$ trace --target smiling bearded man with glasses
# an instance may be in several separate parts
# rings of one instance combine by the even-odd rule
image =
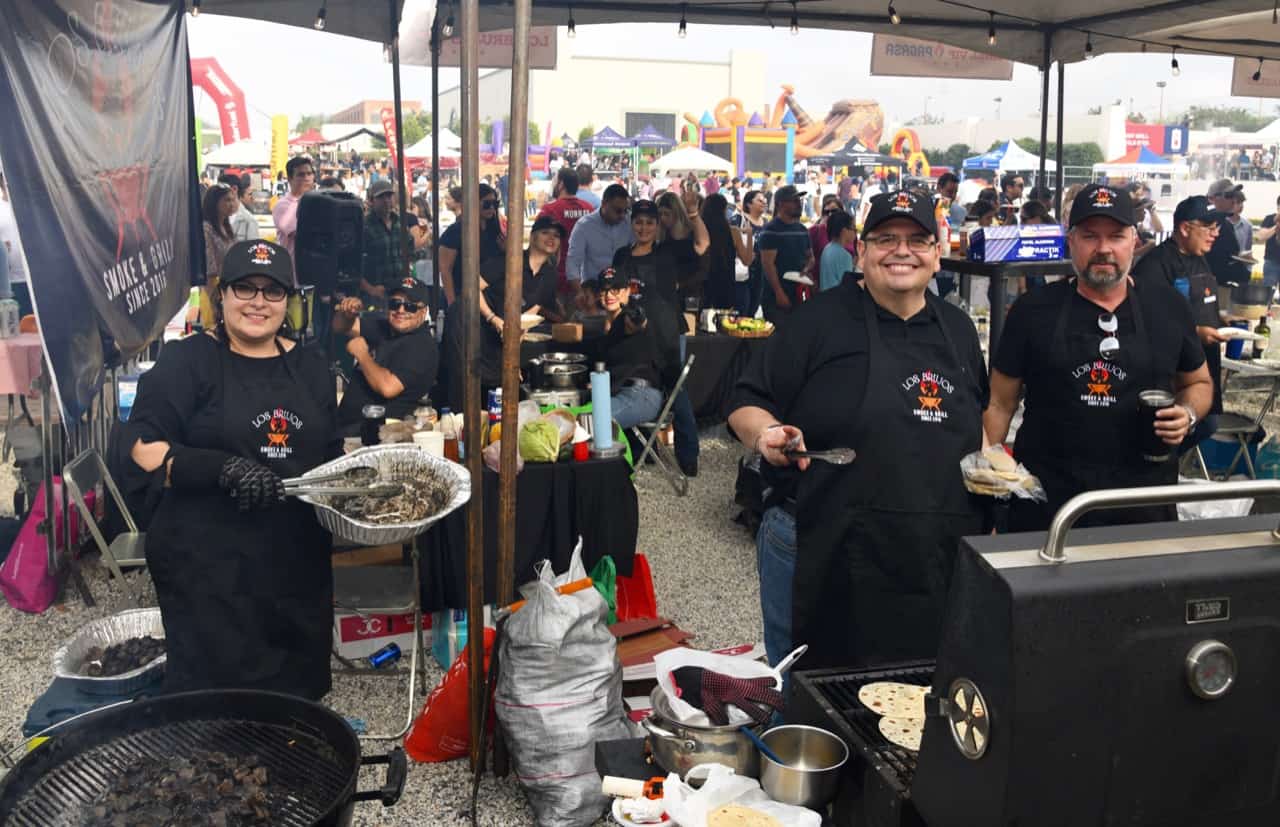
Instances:
[[[1155,413],[1154,433],[1165,445],[1178,446],[1200,418],[1209,412],[1214,391],[1187,299],[1166,281],[1144,279],[1136,285],[1130,275],[1137,239],[1133,204],[1127,192],[1095,184],[1084,188],[1072,202],[1068,240],[1075,277],[1023,295],[1013,307],[991,363],[991,397],[984,419],[985,434],[993,444],[1005,441],[1024,386],[1026,393],[1022,425],[1015,437],[1014,456],[1040,479],[1049,498],[1046,503],[1017,499],[1010,502],[1010,531],[1044,531],[1059,508],[1074,495],[1096,489],[1172,484],[1177,482],[1176,452],[1162,462],[1143,459],[1144,432],[1137,399],[1142,391],[1165,391],[1173,395],[1173,403]],[[1077,525],[1114,525],[1175,519],[1172,505],[1096,511],[1084,516]]]

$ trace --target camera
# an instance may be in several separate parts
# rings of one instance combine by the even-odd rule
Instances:
[[[643,327],[646,323],[647,317],[643,308],[637,303],[631,302],[619,312],[625,321],[629,321],[634,327],[639,328]]]

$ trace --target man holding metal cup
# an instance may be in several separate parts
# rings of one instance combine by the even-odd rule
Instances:
[[[992,444],[1005,441],[1024,387],[1026,392],[1022,425],[1016,436],[1014,456],[1040,479],[1048,496],[1047,503],[1016,499],[1010,505],[1009,528],[1013,531],[1044,531],[1059,508],[1072,496],[1089,490],[1177,483],[1176,452],[1160,446],[1178,446],[1212,404],[1212,384],[1187,300],[1172,286],[1154,281],[1136,285],[1129,274],[1137,241],[1134,206],[1126,191],[1095,184],[1085,187],[1072,202],[1068,241],[1076,277],[1023,295],[1012,310],[991,364],[991,399],[984,416],[984,431]],[[1082,518],[1080,525],[1112,525],[1175,519],[1171,505],[1095,511]]]

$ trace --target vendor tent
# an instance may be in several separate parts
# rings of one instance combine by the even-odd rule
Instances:
[[[1013,139],[981,155],[965,159],[963,163],[963,170],[1018,171],[1029,171],[1038,169],[1040,162],[1039,157],[1021,148]],[[1056,169],[1056,164],[1050,160],[1046,160],[1046,169],[1051,171]]]
[[[832,153],[808,158],[807,163],[812,166],[855,167],[904,166],[905,162],[901,159],[893,156],[885,155],[865,147],[856,138],[851,140],[842,148]]]
[[[412,160],[429,159],[433,158],[433,146],[431,137],[428,135],[404,150],[406,158]],[[460,157],[460,152],[445,145],[443,139],[439,151],[439,158],[444,159],[451,159]]]
[[[682,175],[689,173],[716,172],[732,173],[734,169],[732,162],[719,156],[694,147],[685,147],[668,153],[650,164],[651,173],[669,176]]]
[[[633,146],[642,147],[661,147],[665,148],[674,147],[676,143],[673,139],[667,137],[658,132],[651,124],[647,124],[644,128],[634,135],[629,139]]]
[[[1133,178],[1187,178],[1189,174],[1186,164],[1180,160],[1176,162],[1163,158],[1145,147],[1136,147],[1124,155],[1110,161],[1094,164],[1093,171],[1095,177],[1102,176]]]
[[[289,146],[313,146],[323,144],[327,142],[323,134],[316,128],[311,128],[302,134],[288,141]]]
[[[631,140],[621,135],[611,128],[607,126],[582,143],[583,147],[591,150],[606,149],[623,149],[630,148],[634,145]]]
[[[254,166],[270,166],[270,148],[268,144],[251,139],[247,139],[228,145],[219,147],[206,153],[200,160],[203,165],[210,166],[233,166],[237,167]]]

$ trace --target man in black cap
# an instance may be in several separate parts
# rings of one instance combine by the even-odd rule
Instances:
[[[1218,283],[1205,257],[1220,233],[1219,215],[1206,196],[1192,196],[1179,203],[1174,212],[1173,231],[1170,237],[1145,255],[1133,269],[1134,280],[1141,288],[1150,283],[1173,286],[1188,300],[1197,335],[1204,347],[1207,369],[1214,386],[1213,402],[1209,413],[1196,426],[1192,434],[1183,444],[1184,449],[1188,449],[1212,435],[1216,429],[1217,415],[1222,412],[1220,376],[1221,372],[1221,343],[1226,340],[1217,331],[1223,322],[1219,310],[1217,292]]]
[[[384,303],[390,288],[401,283],[408,275],[404,255],[408,237],[394,208],[395,193],[393,184],[384,178],[376,181],[369,187],[369,207],[364,223],[362,269],[360,290],[369,300],[379,305]]]
[[[977,334],[967,314],[926,290],[942,259],[931,197],[899,190],[872,197],[860,245],[861,286],[849,280],[798,307],[753,360],[735,388],[728,424],[741,442],[762,454],[770,493],[757,544],[766,649],[774,664],[798,642],[810,644],[803,667],[817,668],[934,657],[957,538],[981,532],[985,523],[979,501],[965,490],[959,464],[962,457],[982,447],[982,414],[987,394],[986,372]],[[792,457],[794,450],[852,447],[858,454],[852,464],[838,465]]]
[[[358,298],[347,298],[338,305],[333,322],[333,330],[348,337],[347,350],[355,360],[357,371],[345,391],[338,409],[339,427],[346,428],[360,423],[363,407],[370,404],[383,405],[389,418],[404,418],[410,415],[435,383],[438,364],[437,344],[425,323],[429,312],[428,295],[425,285],[407,276],[389,289],[386,313],[362,313],[365,304]]]
[[[1150,463],[1142,454],[1149,435],[1140,429],[1139,393],[1154,390],[1171,392],[1175,403],[1157,412],[1153,430],[1164,444],[1177,447],[1212,406],[1212,384],[1188,304],[1176,290],[1153,279],[1137,285],[1129,275],[1137,240],[1132,200],[1124,190],[1091,183],[1076,196],[1071,207],[1068,240],[1076,277],[1024,294],[1013,307],[991,364],[991,401],[984,416],[985,433],[992,445],[1004,442],[1025,385],[1026,395],[1022,424],[1017,433],[1014,454],[1043,484],[1048,502],[1012,499],[1009,529],[1015,531],[1041,531],[1071,496],[1096,489],[1177,483],[1177,459]],[[1171,505],[1096,511],[1082,517],[1080,525],[1111,525],[1175,519]]]
[[[1216,212],[1220,230],[1210,249],[1205,255],[1211,269],[1220,284],[1244,284],[1249,281],[1251,273],[1249,265],[1239,260],[1237,256],[1251,256],[1251,245],[1242,245],[1242,236],[1247,229],[1239,226],[1240,222],[1248,223],[1239,214],[1239,205],[1244,203],[1243,185],[1235,184],[1229,179],[1224,178],[1211,183],[1207,195]],[[1251,234],[1251,224],[1248,229]]]
[[[799,305],[798,282],[793,280],[811,268],[813,255],[808,232],[800,220],[806,193],[789,184],[778,189],[774,195],[774,218],[757,234],[757,242],[760,250],[762,270],[766,278],[762,299],[765,316],[776,324]]]

